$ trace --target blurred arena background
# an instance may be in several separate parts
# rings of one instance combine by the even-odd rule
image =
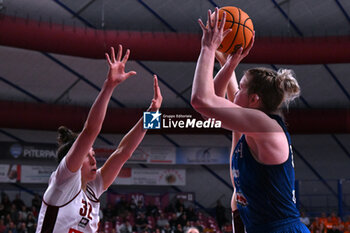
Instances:
[[[350,46],[350,0],[259,0],[228,0],[85,0],[0,0],[0,7],[0,169],[1,190],[12,202],[17,194],[29,208],[35,194],[42,195],[46,188],[49,175],[56,168],[55,157],[56,130],[61,124],[80,131],[87,113],[103,82],[108,69],[103,54],[112,45],[122,43],[124,47],[131,49],[131,57],[126,70],[137,70],[137,75],[119,86],[114,93],[103,129],[96,143],[97,157],[100,162],[104,160],[107,152],[117,144],[123,135],[136,121],[148,106],[153,95],[152,84],[152,73],[158,74],[164,100],[161,111],[176,114],[195,114],[190,105],[191,86],[200,44],[201,31],[197,23],[198,18],[206,19],[207,10],[222,6],[233,5],[243,9],[253,20],[256,33],[256,43],[245,63],[238,67],[236,74],[240,78],[244,70],[256,66],[264,66],[275,69],[283,67],[294,69],[303,94],[285,113],[292,134],[295,164],[298,207],[310,217],[314,217],[334,213],[345,221],[350,212]],[[192,206],[204,215],[209,226],[215,217],[215,209],[218,200],[228,209],[232,193],[228,161],[231,141],[229,132],[222,130],[161,129],[148,132],[139,149],[127,165],[120,180],[101,198],[102,208],[107,208],[108,203],[114,206],[122,196],[131,202],[141,200],[146,204],[156,201],[159,209],[183,199],[186,208]],[[118,218],[114,215],[110,222],[116,222]]]

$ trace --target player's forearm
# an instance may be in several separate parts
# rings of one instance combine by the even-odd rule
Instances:
[[[143,128],[143,117],[137,122],[134,126],[123,138],[120,143],[118,147],[118,150],[120,150],[123,157],[127,159],[131,157],[133,153],[142,141],[147,131],[147,130]]]
[[[225,97],[226,91],[228,95],[234,90],[232,89],[236,89],[237,92],[237,82],[234,70],[230,69],[226,66],[224,66],[217,74],[214,79],[214,82],[215,94],[221,97]]]
[[[212,77],[213,75],[213,69],[215,57],[215,51],[206,47],[202,48],[201,53],[198,60],[197,65],[195,72],[192,90],[191,102],[193,107],[196,109],[203,107],[207,104],[208,100],[214,93],[214,86]]]
[[[115,85],[111,85],[107,79],[104,83],[102,88],[99,94],[91,108],[84,126],[84,130],[88,131],[88,132],[97,136],[98,135],[100,131],[105,117],[108,104],[113,92]]]
[[[233,75],[230,80],[227,87],[227,96],[228,100],[231,100],[229,101],[234,102],[235,95],[238,90],[238,85],[235,73],[233,73]]]

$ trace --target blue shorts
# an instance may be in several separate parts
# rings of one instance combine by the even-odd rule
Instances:
[[[302,223],[301,223],[299,219],[287,219],[289,220],[284,220],[280,221],[277,223],[270,224],[258,227],[253,227],[249,229],[247,229],[247,233],[310,233],[309,229]]]

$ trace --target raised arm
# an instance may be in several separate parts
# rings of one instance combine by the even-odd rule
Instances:
[[[198,60],[193,83],[191,102],[193,107],[200,113],[205,116],[221,120],[224,127],[232,131],[236,130],[240,132],[267,132],[271,130],[279,130],[280,128],[278,124],[273,121],[264,113],[259,110],[250,108],[244,108],[221,97],[216,95],[212,78],[213,74],[213,69],[215,57],[215,52],[222,40],[229,31],[223,31],[223,23],[225,20],[225,13],[219,26],[218,23],[218,9],[216,9],[214,19],[210,20],[211,11],[209,9],[208,14],[209,22],[207,26],[204,25],[200,19],[199,22],[203,32],[201,53]],[[245,55],[245,53],[241,47],[233,56],[231,56],[227,62],[230,68],[234,70]]]
[[[66,160],[67,166],[70,171],[75,172],[81,168],[84,159],[90,150],[93,144],[101,129],[105,116],[107,107],[112,94],[115,87],[125,80],[131,76],[136,74],[136,72],[132,71],[125,73],[124,69],[130,53],[128,49],[125,55],[122,60],[122,47],[123,46],[119,45],[117,56],[117,59],[115,56],[114,47],[111,48],[111,58],[106,52],[106,58],[108,62],[109,66],[109,70],[107,78],[105,81],[101,90],[90,110],[82,131],[79,135],[70,149],[66,156]]]
[[[136,123],[136,124],[124,137],[121,141],[118,147],[112,154],[101,168],[101,173],[103,180],[104,189],[107,189],[111,185],[118,175],[122,167],[125,163],[132,155],[141,142],[145,135],[146,131],[143,127],[143,117]],[[161,105],[162,101],[162,97],[158,83],[157,75],[154,75],[154,96],[151,104],[147,111],[153,112],[158,111]]]

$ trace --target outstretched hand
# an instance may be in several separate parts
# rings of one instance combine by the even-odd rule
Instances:
[[[161,106],[163,98],[161,94],[161,92],[158,84],[158,80],[156,75],[154,75],[154,96],[152,100],[152,102],[149,109],[151,110],[149,111],[158,111]]]
[[[207,25],[204,25],[201,19],[198,20],[199,24],[202,29],[203,33],[202,40],[202,48],[205,47],[216,50],[219,46],[224,38],[231,30],[232,29],[228,29],[224,31],[224,27],[226,20],[226,12],[223,13],[223,17],[222,20],[218,26],[218,22],[219,18],[218,8],[216,8],[214,13],[214,17],[211,16],[212,14],[211,10],[208,10],[208,16]]]
[[[113,47],[111,47],[111,56],[107,53],[105,53],[106,58],[109,65],[108,80],[112,82],[113,84],[117,85],[125,80],[131,76],[135,75],[136,73],[135,71],[131,71],[127,73],[125,73],[125,65],[128,59],[130,54],[130,50],[128,48],[123,58],[122,57],[122,45],[118,45],[117,57],[115,56],[115,52]]]

